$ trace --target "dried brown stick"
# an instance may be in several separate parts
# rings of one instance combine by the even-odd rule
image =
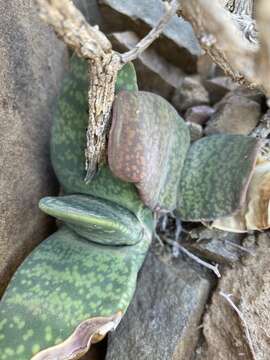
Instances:
[[[225,294],[224,292],[220,291],[220,295],[225,299],[234,310],[237,314],[241,322],[243,327],[250,351],[254,360],[257,360],[256,354],[253,343],[248,325],[242,313],[234,303],[231,299],[231,295],[229,294]]]
[[[48,24],[52,25],[57,34],[62,38],[65,43],[75,50],[78,55],[88,60],[89,64],[89,91],[88,95],[89,105],[89,119],[86,137],[85,161],[86,175],[86,181],[91,180],[95,174],[97,169],[102,163],[106,161],[106,150],[107,138],[110,122],[110,113],[114,97],[114,90],[117,74],[121,67],[127,62],[133,60],[142,52],[158,37],[177,10],[178,6],[177,0],[173,0],[171,3],[165,2],[166,8],[166,12],[157,25],[151,30],[149,34],[136,45],[134,49],[122,55],[112,50],[111,43],[103,33],[98,28],[87,23],[85,18],[70,0],[36,0],[37,4],[39,5],[41,16]]]

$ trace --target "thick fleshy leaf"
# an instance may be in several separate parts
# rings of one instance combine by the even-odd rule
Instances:
[[[255,138],[238,135],[212,135],[197,141],[191,146],[186,159],[180,183],[179,194],[178,212],[182,219],[189,221],[212,220],[235,213],[239,209],[243,206],[246,198],[247,188],[253,172],[260,144]]]
[[[115,92],[116,94],[120,92],[125,90],[128,91],[138,91],[137,78],[135,69],[133,64],[132,63],[128,63],[123,66],[123,67],[119,72],[117,76],[117,79],[115,87]]]
[[[264,230],[270,228],[270,164],[269,160],[261,163],[256,166],[249,185],[245,204],[239,212],[232,216],[227,217],[215,220],[212,225],[214,227],[222,230],[234,232],[245,232],[255,230]]]
[[[41,210],[50,215],[65,222],[70,228],[83,237],[92,241],[105,245],[131,245],[141,241],[146,230],[142,227],[142,223],[128,210],[118,205],[108,201],[85,195],[70,195],[59,197],[47,197],[42,199],[39,205]]]
[[[78,326],[70,337],[59,344],[51,347],[47,349],[43,350],[33,357],[31,360],[46,360],[50,359],[67,360],[75,360],[80,358],[87,353],[90,348],[91,344],[97,342],[106,335],[108,331],[114,330],[116,326],[117,326],[121,319],[121,313],[110,317],[98,317],[89,319],[84,321]]]
[[[104,246],[85,240],[67,227],[63,227],[55,233],[37,247],[16,272],[0,304],[0,338],[1,360],[8,360],[13,359],[28,360],[42,350],[61,343],[71,335],[79,324],[86,320],[98,316],[106,317],[120,312],[125,312],[132,298],[136,284],[137,275],[149,246],[151,237],[147,236],[137,244],[130,246]]]
[[[113,119],[109,139],[108,153],[109,165],[114,175],[120,178],[124,181],[135,183],[136,186],[144,203],[153,210],[175,210],[179,182],[185,157],[190,143],[189,131],[185,123],[172,106],[163,98],[155,94],[144,92],[122,92],[117,95],[113,107]]]
[[[85,159],[86,131],[88,120],[88,74],[87,65],[85,61],[74,56],[70,61],[70,70],[63,82],[62,91],[60,95],[52,129],[51,150],[51,159],[57,177],[63,188],[65,193],[70,194],[79,193],[91,195],[112,201],[128,209],[140,217],[140,213],[146,211],[133,184],[126,183],[113,176],[110,170],[107,166],[103,166],[93,180],[89,183],[85,183]],[[115,84],[117,89],[129,87],[136,90],[137,85],[135,82],[136,76],[132,65],[127,65],[119,71],[120,83]],[[130,79],[131,83],[127,84],[122,81],[125,79]]]

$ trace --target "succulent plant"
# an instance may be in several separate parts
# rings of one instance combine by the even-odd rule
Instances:
[[[256,139],[237,135],[214,135],[197,141],[190,146],[190,136],[186,124],[168,102],[157,95],[138,91],[135,72],[132,64],[125,65],[118,75],[108,149],[108,165],[104,165],[90,183],[84,182],[85,172],[84,165],[85,131],[88,117],[87,86],[87,67],[83,61],[74,57],[71,62],[71,69],[63,84],[52,132],[51,155],[53,165],[64,195],[55,198],[48,197],[41,200],[40,209],[62,221],[63,225],[52,235],[38,246],[19,268],[8,287],[1,304],[0,338],[1,360],[16,358],[28,360],[33,356],[35,360],[54,358],[65,359],[78,359],[89,348],[91,341],[96,341],[109,330],[108,324],[116,324],[128,307],[135,290],[137,275],[149,247],[154,226],[153,211],[177,211],[182,219],[190,221],[213,220],[233,214],[243,205],[257,156],[259,145]],[[39,351],[57,345],[57,346],[44,352]]]

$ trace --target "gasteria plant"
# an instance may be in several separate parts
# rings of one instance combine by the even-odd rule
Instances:
[[[108,145],[108,165],[103,165],[92,182],[85,182],[84,154],[86,141],[85,135],[88,119],[88,99],[87,66],[85,61],[72,57],[69,73],[64,81],[52,129],[51,156],[53,165],[63,191],[63,196],[43,198],[40,202],[40,209],[62,221],[59,230],[38,246],[20,267],[9,285],[1,304],[0,338],[1,360],[18,359],[22,360],[63,359],[78,359],[88,350],[91,343],[99,340],[110,330],[116,326],[127,309],[135,290],[137,275],[149,247],[154,227],[153,212],[176,210],[182,219],[190,221],[213,220],[233,214],[243,205],[258,153],[259,143],[255,138],[235,135],[214,135],[200,140],[190,145],[189,131],[184,121],[166,100],[154,94],[138,91],[135,72],[132,64],[128,63],[120,70],[116,84],[112,121]]]

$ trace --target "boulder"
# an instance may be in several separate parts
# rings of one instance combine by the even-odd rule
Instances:
[[[203,330],[205,342],[201,348],[196,360],[226,360],[230,359],[235,360],[241,359],[250,360],[265,360],[270,358],[269,336],[270,310],[270,302],[269,304],[270,290],[269,284],[270,278],[270,273],[269,262],[270,250],[269,233],[256,234],[256,241],[257,245],[256,256],[250,256],[243,260],[232,269],[228,269],[221,279],[218,287],[213,295],[211,304],[208,309],[203,321]],[[249,331],[255,354],[254,357],[251,353],[247,340],[243,323],[232,307],[226,299],[220,295],[221,290],[226,295],[231,294],[230,298],[240,311],[245,321]]]
[[[184,116],[184,119],[188,122],[189,122],[201,125],[206,125],[204,124],[208,121],[210,117],[215,111],[212,107],[205,105],[201,105],[197,106],[194,106],[188,109],[187,110]]]
[[[162,0],[127,0],[123,1],[115,0],[99,0],[101,11],[104,17],[104,21],[111,32],[115,32],[131,30],[137,33],[141,37],[145,36],[159,21],[164,13],[164,5]],[[168,25],[165,28],[162,35],[156,40],[153,45],[164,57],[178,66],[185,72],[192,73],[196,72],[196,59],[201,54],[201,50],[197,40],[189,23],[175,15]]]
[[[184,245],[199,256],[205,258],[209,261],[217,263],[229,265],[239,260],[240,255],[245,255],[249,252],[248,248],[245,252],[244,248],[241,248],[241,242],[244,236],[244,234],[230,233],[223,231],[213,229],[209,229],[203,226],[191,230],[190,235],[190,240]]]
[[[0,102],[1,106],[0,121],[0,164],[1,168],[0,183],[0,296],[7,285],[10,278],[20,263],[37,244],[46,237],[51,230],[52,221],[38,209],[38,201],[43,196],[57,193],[58,186],[50,164],[49,151],[49,141],[53,107],[59,88],[63,71],[65,66],[65,48],[50,29],[40,19],[32,1],[24,0],[18,0],[10,1],[0,0],[1,21],[0,26],[1,39],[0,46],[1,55],[0,70]]]
[[[197,76],[188,76],[184,78],[184,79],[181,85],[175,92],[172,99],[172,102],[175,108],[181,113],[182,113],[191,107],[199,105],[209,105],[209,97],[208,93]]]
[[[236,89],[240,86],[231,79],[231,78],[224,76],[219,76],[213,78],[204,80],[203,83],[205,87],[209,94],[210,101],[213,105],[214,104],[220,101],[227,93]]]
[[[220,133],[231,134],[238,134],[247,135],[251,133],[257,125],[261,114],[261,110],[260,106],[257,101],[252,100],[247,97],[235,95],[231,95],[225,97],[221,102],[216,105],[216,111],[211,117],[207,124],[204,132],[208,135]]]
[[[202,272],[197,272],[187,263],[179,258],[172,262],[166,261],[152,249],[149,254],[140,273],[137,288],[132,303],[116,331],[109,336],[106,360],[124,360],[128,359],[137,360],[191,360],[198,338],[200,321],[210,288],[210,282],[203,276]]]
[[[150,91],[158,94],[168,99],[170,99],[173,93],[180,85],[183,80],[184,76],[183,72],[178,68],[167,61],[162,57],[152,48],[149,48],[141,54],[139,56],[134,62],[137,74],[138,82],[140,90]],[[126,32],[120,32],[111,34],[110,38],[114,49],[120,52],[124,52],[130,50],[138,43],[139,39],[137,35],[133,32],[128,31]]]

